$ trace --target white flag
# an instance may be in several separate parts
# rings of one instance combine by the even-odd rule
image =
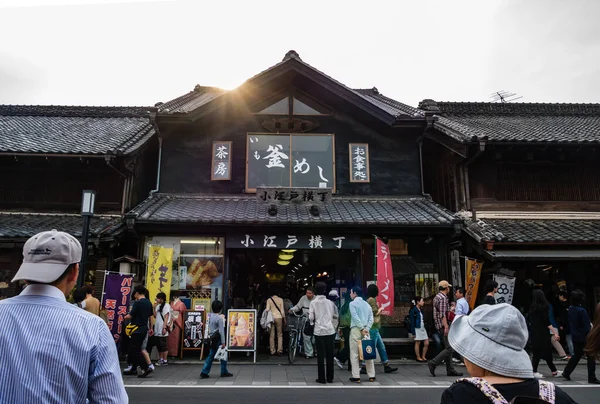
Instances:
[[[514,290],[516,278],[503,275],[494,275],[494,279],[498,284],[498,290],[494,297],[497,303],[505,303],[512,304],[513,299],[514,295]]]

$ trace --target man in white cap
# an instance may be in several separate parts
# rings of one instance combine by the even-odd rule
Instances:
[[[433,298],[433,314],[435,326],[440,336],[444,341],[445,349],[436,356],[436,357],[427,363],[431,374],[434,378],[436,376],[435,371],[436,367],[444,361],[446,362],[447,376],[462,376],[462,373],[457,372],[454,368],[452,361],[453,350],[448,341],[448,335],[450,324],[447,318],[447,313],[449,310],[449,301],[448,297],[451,286],[447,281],[443,280],[439,282],[439,293]]]
[[[23,251],[23,262],[13,281],[24,280],[28,285],[20,295],[0,302],[0,403],[27,403],[42,402],[65,403],[92,403],[127,403],[128,399],[121,376],[115,343],[105,323],[101,318],[68,303],[65,299],[77,282],[82,252],[81,244],[69,234],[53,230],[37,234],[26,242]]]

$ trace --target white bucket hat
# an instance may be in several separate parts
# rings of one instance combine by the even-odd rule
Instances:
[[[54,230],[39,233],[30,238],[25,244],[23,250],[23,262],[12,281],[24,280],[42,283],[51,283],[57,280],[71,264],[80,263],[82,255],[82,248],[78,240],[69,234]]]
[[[448,339],[453,349],[469,361],[482,368],[499,375],[518,378],[529,379],[534,377],[530,357],[524,349],[528,340],[528,332],[525,319],[521,313],[514,307],[508,304],[498,304],[496,305],[484,305],[477,307],[469,316],[461,316],[454,320],[450,328]]]

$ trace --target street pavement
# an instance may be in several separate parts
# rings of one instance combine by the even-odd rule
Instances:
[[[219,378],[219,363],[214,363],[210,378],[201,380],[199,374],[202,366],[178,364],[160,367],[146,379],[129,376],[123,376],[131,403],[162,403],[177,400],[177,404],[192,403],[245,403],[286,402],[291,403],[312,402],[319,403],[334,400],[344,402],[357,401],[388,402],[402,396],[402,402],[438,403],[443,389],[449,386],[457,377],[446,377],[443,366],[438,368],[437,377],[430,377],[427,366],[416,364],[401,364],[397,373],[385,374],[381,365],[376,365],[377,381],[371,384],[364,375],[360,386],[349,382],[350,373],[336,367],[334,384],[322,385],[316,383],[316,365],[305,362],[301,364],[287,365],[257,364],[229,365],[229,371],[235,375],[230,378]],[[580,365],[572,375],[572,381],[568,382],[561,378],[549,378],[556,384],[567,391],[579,404],[599,403],[600,387],[587,385],[586,365]],[[544,374],[551,374],[546,366],[540,366],[540,371]],[[465,367],[456,367],[460,371],[465,371]]]

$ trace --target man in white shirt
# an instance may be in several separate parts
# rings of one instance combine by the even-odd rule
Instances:
[[[69,234],[53,230],[37,234],[26,242],[23,249],[23,263],[12,281],[23,280],[29,284],[20,295],[0,302],[0,396],[0,403],[28,403],[41,402],[64,403],[85,403],[87,399],[90,404],[127,403],[128,399],[121,375],[115,342],[105,322],[100,318],[67,302],[66,297],[72,290],[77,281],[82,252],[81,244]]]
[[[469,311],[470,310],[469,305],[464,296],[465,294],[465,289],[461,287],[457,288],[456,287],[455,296],[456,300],[455,317],[456,318],[463,315],[468,315]]]

